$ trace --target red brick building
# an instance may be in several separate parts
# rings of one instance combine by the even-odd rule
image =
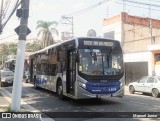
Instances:
[[[133,81],[134,81],[139,78],[146,75],[152,75],[152,71],[153,73],[155,71],[157,75],[160,75],[160,20],[147,18],[136,16],[129,15],[126,13],[122,12],[122,13],[116,16],[110,18],[104,19],[103,23],[104,29],[104,37],[115,39],[120,41],[122,45],[124,52],[124,58],[126,70],[126,79],[127,83]]]

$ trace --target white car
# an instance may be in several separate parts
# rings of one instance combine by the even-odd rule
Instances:
[[[136,92],[148,93],[152,94],[153,97],[159,97],[160,95],[160,76],[146,76],[141,78],[135,82],[130,83],[129,86],[129,91],[132,95],[135,91]]]
[[[11,71],[0,70],[0,86],[4,86],[13,85],[14,75],[15,74]]]

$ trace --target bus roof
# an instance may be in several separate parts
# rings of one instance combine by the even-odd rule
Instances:
[[[16,59],[10,59],[6,61],[5,62],[5,63],[13,61],[16,61]]]
[[[72,39],[61,42],[56,43],[52,45],[46,47],[42,49],[37,51],[30,55],[31,56],[38,53],[43,52],[51,48],[56,47],[64,43],[77,39],[86,39],[84,38],[89,39],[106,39],[111,40],[113,39],[99,37],[74,37],[76,38],[72,38]],[[118,40],[113,40],[116,41]]]

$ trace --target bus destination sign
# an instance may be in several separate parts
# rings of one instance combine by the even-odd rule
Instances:
[[[84,45],[89,46],[108,46],[112,47],[113,46],[113,42],[109,42],[101,41],[89,41],[85,40],[84,43]]]

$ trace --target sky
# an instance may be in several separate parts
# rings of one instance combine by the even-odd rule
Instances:
[[[123,7],[122,0],[107,0],[109,1],[81,14],[73,16],[74,32],[74,36],[86,36],[89,29],[93,29],[97,32],[97,36],[103,36],[103,19],[106,18],[114,16],[120,14],[123,10],[129,14],[132,15],[147,17],[149,16],[149,11],[148,6],[135,4],[126,2],[124,4],[128,4]],[[37,38],[37,32],[36,28],[37,22],[38,20],[49,21],[57,21],[60,25],[56,28],[61,32],[62,29],[61,20],[60,18],[64,15],[68,15],[77,11],[83,10],[104,0],[79,0],[81,1],[73,0],[30,0],[30,13],[28,21],[28,27],[30,28],[32,32],[27,37],[27,39],[32,39]],[[1,43],[12,40],[18,39],[18,37],[14,31],[14,30],[20,23],[20,19],[16,17],[15,13],[5,27],[3,31],[3,34],[0,35],[0,43]],[[160,19],[160,9],[154,7],[150,7],[154,9],[158,9],[159,11],[152,10],[151,13],[151,17],[156,19]],[[160,6],[160,1],[158,0],[153,1],[145,0],[141,0],[140,2],[156,4],[156,5],[159,4]],[[13,4],[12,3],[6,15],[6,19],[8,14],[9,15],[12,9]],[[13,3],[17,0],[11,0]],[[128,5],[132,5],[132,7],[130,6]],[[139,6],[137,7],[134,6]]]

